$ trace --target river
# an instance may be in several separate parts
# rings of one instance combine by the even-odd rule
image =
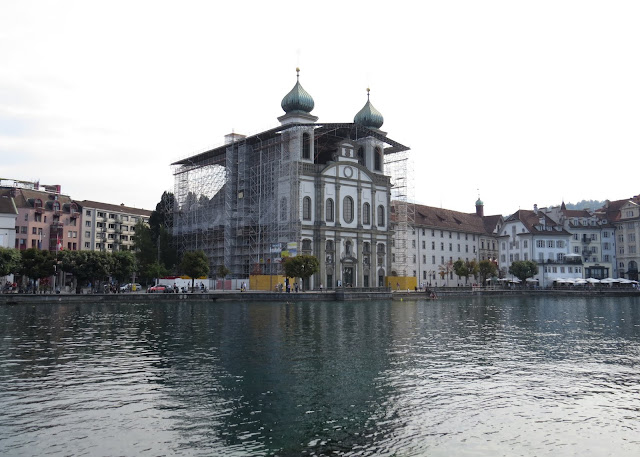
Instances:
[[[638,456],[640,442],[640,298],[517,298],[471,298],[430,301],[269,303],[193,303],[50,304],[0,307],[0,456],[296,456],[300,455],[381,456]]]

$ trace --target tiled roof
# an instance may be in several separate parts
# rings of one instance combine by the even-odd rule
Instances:
[[[563,228],[560,230],[556,230],[556,227],[562,227],[542,211],[535,212],[531,210],[518,210],[518,211],[505,219],[505,221],[511,221],[518,220],[523,223],[523,224],[528,231],[533,234],[548,234],[552,233],[554,234],[571,235],[568,231]],[[544,217],[544,227],[553,227],[553,231],[547,230],[541,230],[537,227],[541,225],[539,220]]]
[[[0,214],[8,214],[17,215],[18,213],[14,200],[14,199],[6,195],[2,195],[0,198]]]
[[[151,216],[152,211],[147,210],[139,208],[130,207],[122,205],[118,205],[86,200],[77,203],[83,207],[87,207],[99,209],[103,209],[107,211],[111,211],[118,212],[141,215],[146,216]]]
[[[501,216],[499,215],[481,217],[474,213],[464,213],[446,209],[415,204],[415,225],[446,230],[471,233],[484,234],[492,234],[495,227]]]

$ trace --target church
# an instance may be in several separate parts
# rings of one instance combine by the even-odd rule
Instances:
[[[392,248],[394,232],[391,218],[392,178],[384,168],[392,155],[409,151],[408,147],[390,139],[382,130],[383,116],[370,102],[368,89],[366,103],[355,115],[352,123],[321,123],[312,113],[315,101],[302,86],[298,68],[296,84],[280,103],[284,114],[278,118],[279,126],[252,136],[232,134],[226,136],[224,145],[173,163],[175,198],[173,230],[179,251],[204,250],[213,273],[222,265],[231,271],[230,277],[240,279],[255,274],[274,275],[282,273],[280,264],[285,257],[303,254],[318,257],[321,269],[303,285],[303,289],[347,287],[383,287],[392,267]]]

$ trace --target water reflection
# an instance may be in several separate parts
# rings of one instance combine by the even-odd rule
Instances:
[[[5,455],[279,455],[553,455],[561,454],[634,455],[640,442],[633,430],[640,416],[640,375],[636,367],[640,358],[640,320],[638,299],[532,299],[504,300],[479,299],[378,303],[326,303],[276,304],[270,303],[70,305],[64,304],[0,308],[0,401],[6,411],[0,418],[0,454]]]

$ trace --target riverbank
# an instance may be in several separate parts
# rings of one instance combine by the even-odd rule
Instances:
[[[199,302],[232,301],[252,302],[256,301],[291,302],[324,301],[383,300],[413,300],[434,299],[431,295],[423,291],[387,291],[338,289],[320,292],[316,291],[293,293],[286,293],[259,291],[212,291],[204,293],[151,294],[147,293],[95,294],[0,294],[0,305],[12,305],[62,302],[69,303],[83,303],[87,302],[106,303],[138,302],[142,303],[172,301],[195,301]],[[602,288],[581,290],[577,289],[497,289],[444,288],[436,290],[436,298],[486,296],[530,296],[553,297],[561,296],[590,297],[594,296],[613,297],[640,296],[640,291],[632,288]]]

